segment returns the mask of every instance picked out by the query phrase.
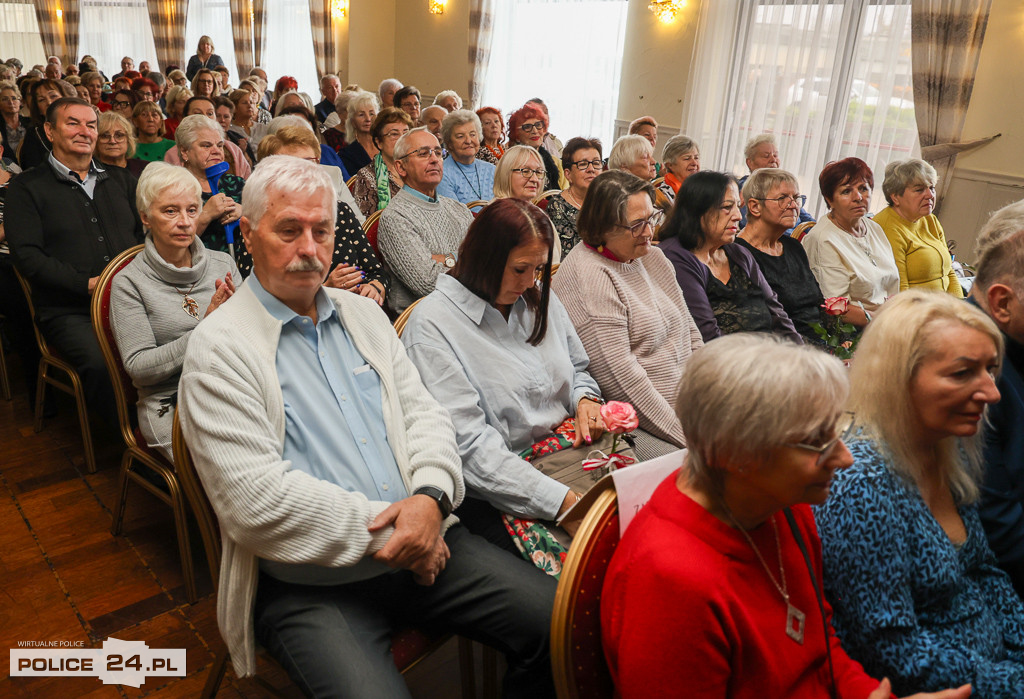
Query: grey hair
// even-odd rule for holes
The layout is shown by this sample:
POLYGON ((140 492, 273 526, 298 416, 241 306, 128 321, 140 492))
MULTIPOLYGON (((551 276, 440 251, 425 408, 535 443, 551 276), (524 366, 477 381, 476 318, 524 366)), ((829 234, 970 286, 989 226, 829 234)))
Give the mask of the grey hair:
POLYGON ((452 131, 456 128, 463 125, 471 123, 475 126, 478 136, 480 136, 482 129, 479 117, 473 112, 469 110, 456 109, 443 118, 441 126, 441 140, 446 148, 450 148, 450 139, 452 131))
POLYGON ((313 131, 313 127, 307 119, 298 114, 288 114, 273 118, 269 123, 267 129, 267 135, 274 134, 280 129, 287 126, 299 126, 305 128, 306 130, 313 131))
POLYGON ((431 110, 439 109, 446 114, 448 114, 447 110, 439 105, 431 105, 422 109, 420 115, 419 120, 421 124, 425 124, 425 114, 431 110))
POLYGON ((199 132, 207 130, 215 132, 222 141, 225 137, 224 132, 219 123, 215 120, 204 115, 197 114, 183 117, 175 132, 175 141, 181 153, 188 151, 198 139, 199 132))
POLYGON ((983 297, 994 283, 1004 284, 1012 288, 1018 298, 1024 300, 1024 225, 1016 231, 1000 238, 987 247, 984 254, 977 262, 974 287, 983 297))
POLYGON ((145 77, 149 79, 155 83, 158 87, 162 87, 167 83, 167 78, 161 73, 157 71, 148 71, 145 77))
POLYGON ((435 105, 441 106, 440 101, 445 98, 450 97, 454 97, 456 100, 456 110, 461 110, 463 106, 463 101, 456 91, 452 90, 443 90, 436 95, 432 106, 435 105))
POLYGON ((173 81, 179 78, 187 78, 186 74, 181 69, 176 69, 169 72, 167 76, 169 80, 173 81))
POLYGON ((335 80, 339 82, 339 86, 341 82, 340 79, 337 75, 333 74, 324 74, 320 79, 319 84, 322 86, 326 80, 335 80))
POLYGON ((357 134, 355 126, 355 114, 367 104, 373 108, 375 113, 379 113, 381 107, 379 97, 373 93, 363 90, 354 93, 349 101, 348 109, 348 113, 345 125, 345 137, 347 142, 351 143, 355 141, 357 134))
POLYGON ((1024 198, 1022 200, 1009 204, 994 212, 979 232, 975 244, 974 251, 975 261, 980 262, 989 248, 997 244, 1006 237, 1024 229, 1024 198))
POLYGON ((103 80, 103 76, 99 72, 91 71, 87 71, 80 76, 82 84, 87 85, 91 82, 95 80, 99 80, 102 86, 103 80))
POLYGON ((773 134, 763 133, 754 137, 747 142, 744 148, 744 155, 745 159, 752 159, 756 153, 757 149, 762 145, 769 144, 777 148, 777 140, 773 134))
POLYGON ((797 345, 775 336, 759 333, 736 333, 723 336, 693 353, 684 366, 675 401, 676 413, 688 443, 687 468, 691 480, 719 489, 728 471, 766 466, 771 448, 793 442, 803 442, 820 435, 834 423, 843 411, 850 385, 846 369, 838 359, 809 345, 797 345))
POLYGON ((792 173, 780 168, 762 168, 753 171, 746 181, 741 191, 741 199, 744 203, 750 199, 765 199, 774 188, 784 183, 798 185, 798 181, 792 173))
MULTIPOLYGON (((511 188, 512 169, 523 168, 530 159, 534 159, 538 164, 538 169, 544 169, 544 163, 538 151, 531 147, 523 145, 516 145, 506 150, 503 156, 499 159, 494 176, 493 193, 495 198, 509 198, 513 196, 511 188)), ((543 180, 538 193, 543 189, 543 180)))
POLYGON ((183 99, 186 101, 194 95, 188 86, 173 85, 168 91, 165 100, 168 110, 171 110, 175 103, 183 99))
POLYGON ((148 214, 150 208, 161 194, 192 194, 197 206, 202 206, 202 189, 197 179, 187 169, 164 162, 158 161, 149 164, 143 171, 137 183, 136 192, 136 205, 139 212, 148 214))
POLYGON ((682 135, 677 135, 670 138, 665 144, 662 155, 662 162, 667 164, 673 163, 681 156, 693 151, 699 152, 699 148, 696 142, 688 136, 682 135))
POLYGON ((298 96, 303 106, 311 112, 314 112, 313 104, 312 100, 308 94, 304 92, 300 92, 296 90, 289 90, 279 95, 279 96, 275 105, 275 118, 283 108, 284 100, 288 95, 294 94, 298 96))
POLYGON ((902 195, 907 188, 918 183, 924 183, 931 187, 936 185, 938 177, 936 170, 928 163, 919 159, 910 159, 890 162, 886 165, 884 178, 882 186, 884 196, 887 203, 891 206, 893 205, 892 195, 902 195))
POLYGON ((400 137, 396 143, 393 152, 393 159, 398 160, 404 158, 410 151, 408 147, 408 143, 409 139, 413 134, 422 132, 433 136, 426 127, 421 127, 411 129, 400 137))
POLYGON ((394 87, 396 91, 405 86, 400 81, 394 78, 386 78, 379 85, 377 93, 378 100, 382 102, 382 97, 385 87, 394 87))
POLYGON ((337 213, 335 190, 327 171, 316 164, 302 159, 283 155, 272 155, 261 159, 247 180, 242 193, 242 214, 252 228, 256 228, 267 209, 271 190, 287 195, 301 196, 320 191, 325 202, 325 207, 330 213, 331 228, 335 226, 337 213))
POLYGON ((337 112, 347 111, 349 103, 356 93, 354 91, 346 90, 342 90, 339 94, 334 103, 335 108, 337 112))
POLYGON ((633 165, 645 152, 653 156, 653 147, 647 139, 640 135, 633 134, 620 137, 613 145, 608 158, 608 169, 626 169, 633 165))

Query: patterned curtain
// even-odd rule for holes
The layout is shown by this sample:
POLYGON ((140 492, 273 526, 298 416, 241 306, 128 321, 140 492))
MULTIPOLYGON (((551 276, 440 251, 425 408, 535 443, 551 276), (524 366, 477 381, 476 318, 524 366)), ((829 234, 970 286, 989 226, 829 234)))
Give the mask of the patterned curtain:
POLYGON ((914 103, 923 159, 931 163, 938 173, 937 202, 939 206, 948 188, 958 151, 990 141, 992 137, 966 143, 960 141, 970 100, 992 0, 912 0, 912 51, 914 103))
POLYGON ((232 31, 234 42, 236 61, 240 80, 248 75, 253 68, 260 65, 262 57, 263 41, 263 30, 265 18, 265 0, 230 0, 232 31))
POLYGON ((468 100, 467 109, 478 109, 481 105, 483 87, 490 59, 492 43, 492 30, 494 18, 495 0, 472 0, 470 12, 468 56, 472 71, 468 87, 468 100))
POLYGON ((185 66, 185 29, 189 0, 147 0, 148 11, 153 31, 154 42, 160 71, 166 75, 168 65, 179 65, 183 70, 185 66))
POLYGON ((311 29, 314 47, 314 56, 319 77, 333 73, 337 70, 338 64, 331 11, 332 0, 309 0, 311 29))
POLYGON ((60 57, 64 66, 77 62, 79 35, 79 21, 80 13, 78 0, 33 0, 42 41, 47 57, 53 55, 60 57))

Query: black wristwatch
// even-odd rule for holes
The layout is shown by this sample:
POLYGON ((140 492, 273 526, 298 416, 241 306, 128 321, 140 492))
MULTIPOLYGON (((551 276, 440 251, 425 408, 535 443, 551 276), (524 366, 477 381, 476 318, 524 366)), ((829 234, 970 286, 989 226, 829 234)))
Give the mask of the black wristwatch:
POLYGON ((413 492, 417 495, 422 494, 428 496, 436 502, 441 512, 442 519, 446 519, 452 512, 453 506, 447 493, 440 488, 432 486, 422 486, 413 492))

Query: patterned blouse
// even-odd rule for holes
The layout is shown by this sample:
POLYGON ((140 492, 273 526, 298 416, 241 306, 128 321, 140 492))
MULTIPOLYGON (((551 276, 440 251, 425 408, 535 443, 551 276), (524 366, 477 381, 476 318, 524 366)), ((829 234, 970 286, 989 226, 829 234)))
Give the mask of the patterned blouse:
POLYGON ((976 505, 958 505, 958 512, 966 528, 967 540, 959 545, 952 542, 935 519, 917 488, 896 475, 889 466, 891 459, 884 445, 860 435, 849 442, 855 465, 836 473, 830 498, 815 510, 823 548, 825 591, 834 609, 833 623, 845 649, 873 677, 890 677, 893 692, 900 696, 920 691, 934 691, 971 682, 974 696, 999 699, 1024 696, 1024 608, 1005 573, 998 569, 982 528, 976 505))
MULTIPOLYGON (((364 216, 368 217, 378 210, 379 203, 377 189, 376 176, 373 162, 372 162, 355 173, 352 190, 354 198, 364 216)), ((389 170, 389 185, 392 198, 402 189, 402 183, 396 179, 394 173, 389 170)))
POLYGON ((709 275, 707 286, 707 296, 722 334, 741 332, 772 332, 772 317, 761 288, 753 282, 742 268, 731 259, 729 260, 730 280, 724 284, 713 275, 709 275))
MULTIPOLYGON (((228 245, 224 225, 215 220, 209 223, 205 230, 200 232, 201 239, 207 249, 228 253, 228 245)), ((227 195, 237 203, 241 205, 242 191, 246 181, 238 176, 230 174, 224 174, 219 181, 219 192, 227 195)), ((241 243, 241 233, 236 225, 234 233, 236 251, 241 243)), ((203 191, 202 198, 204 205, 214 195, 203 191)))
POLYGON ((341 151, 347 144, 345 137, 345 133, 335 128, 328 128, 322 134, 324 142, 337 153, 341 151))
POLYGON ((498 147, 499 155, 496 156, 486 145, 481 145, 481 146, 475 157, 478 159, 483 160, 492 164, 497 165, 499 159, 504 153, 504 147, 499 144, 498 147))
POLYGON ((546 212, 551 220, 559 238, 561 249, 561 255, 563 259, 576 244, 581 241, 577 227, 577 218, 580 211, 573 206, 560 193, 549 198, 546 212))

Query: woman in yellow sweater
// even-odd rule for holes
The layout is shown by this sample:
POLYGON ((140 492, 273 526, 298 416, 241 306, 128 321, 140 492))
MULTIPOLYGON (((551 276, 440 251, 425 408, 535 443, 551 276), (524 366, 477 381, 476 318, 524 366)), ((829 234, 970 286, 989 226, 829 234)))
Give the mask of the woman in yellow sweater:
POLYGON ((874 217, 874 221, 880 225, 889 240, 900 276, 900 290, 915 288, 944 291, 960 298, 964 295, 954 270, 941 224, 932 212, 935 202, 936 171, 930 164, 918 159, 891 162, 886 168, 883 189, 888 206, 874 217))

